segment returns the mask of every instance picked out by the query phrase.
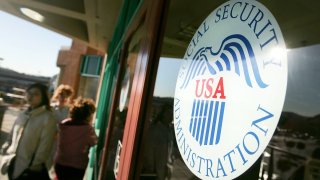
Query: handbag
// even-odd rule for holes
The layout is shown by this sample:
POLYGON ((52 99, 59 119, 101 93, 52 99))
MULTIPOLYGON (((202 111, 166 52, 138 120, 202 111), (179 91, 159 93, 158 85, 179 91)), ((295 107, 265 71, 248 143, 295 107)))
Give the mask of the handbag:
MULTIPOLYGON (((30 161, 27 169, 23 171, 23 173, 15 180, 38 180, 36 179, 43 180, 49 180, 51 179, 49 175, 48 171, 45 165, 46 164, 41 164, 41 168, 42 167, 40 171, 34 171, 30 169, 31 166, 34 160, 35 156, 35 154, 34 152, 30 161)), ((38 150, 36 148, 35 152, 38 150)))

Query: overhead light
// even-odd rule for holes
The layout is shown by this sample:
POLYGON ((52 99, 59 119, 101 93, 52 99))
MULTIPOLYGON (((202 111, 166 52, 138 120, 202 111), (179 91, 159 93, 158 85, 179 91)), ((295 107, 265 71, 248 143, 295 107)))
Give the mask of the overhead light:
POLYGON ((36 21, 43 22, 45 18, 44 17, 44 16, 37 12, 28 8, 20 8, 20 11, 26 16, 36 21))

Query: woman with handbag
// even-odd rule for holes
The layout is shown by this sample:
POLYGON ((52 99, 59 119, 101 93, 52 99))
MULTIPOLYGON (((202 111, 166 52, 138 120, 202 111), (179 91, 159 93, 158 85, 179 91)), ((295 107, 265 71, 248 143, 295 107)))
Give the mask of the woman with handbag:
POLYGON ((27 90, 27 99, 29 106, 27 110, 19 115, 13 126, 8 142, 4 144, 2 151, 4 153, 1 164, 1 174, 8 173, 9 179, 17 180, 36 179, 44 180, 49 179, 46 165, 52 149, 52 146, 56 132, 56 122, 51 111, 49 98, 47 92, 47 86, 37 83, 30 86, 27 90))

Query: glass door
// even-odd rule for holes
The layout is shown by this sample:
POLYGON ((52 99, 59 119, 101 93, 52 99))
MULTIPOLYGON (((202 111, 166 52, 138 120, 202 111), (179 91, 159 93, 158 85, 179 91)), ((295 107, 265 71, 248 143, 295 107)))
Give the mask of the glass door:
MULTIPOLYGON (((281 28, 287 45, 288 69, 288 80, 287 91, 284 105, 278 125, 267 147, 255 164, 237 179, 320 179, 320 164, 320 108, 320 88, 319 84, 320 72, 320 38, 319 34, 320 26, 318 20, 320 16, 318 9, 320 3, 295 2, 290 4, 278 1, 258 1, 263 4, 273 13, 281 28)), ((141 142, 138 155, 136 179, 198 179, 187 167, 178 149, 186 148, 185 144, 178 146, 174 131, 173 119, 174 95, 179 69, 184 60, 183 55, 188 50, 188 46, 197 29, 209 14, 227 0, 215 1, 205 1, 199 2, 178 0, 171 1, 164 38, 164 42, 161 47, 161 58, 154 61, 155 65, 152 70, 156 72, 150 84, 155 85, 149 95, 149 100, 146 108, 148 112, 143 120, 141 142)), ((198 38, 203 35, 198 33, 198 38)), ((217 169, 213 173, 218 174, 217 169)))
POLYGON ((144 28, 144 24, 141 24, 132 35, 124 46, 124 50, 122 53, 122 58, 120 60, 120 70, 117 85, 113 102, 112 112, 110 116, 110 122, 108 128, 108 136, 105 153, 104 161, 103 176, 109 179, 116 179, 118 173, 119 167, 120 154, 122 149, 124 131, 125 125, 130 118, 128 116, 128 106, 130 100, 134 99, 134 78, 139 75, 140 64, 136 62, 138 62, 139 56, 141 53, 141 45, 143 34, 144 28))
POLYGON ((131 20, 130 24, 125 33, 123 41, 124 41, 120 57, 120 68, 112 104, 110 116, 109 117, 110 121, 108 127, 104 153, 99 179, 133 179, 136 167, 136 155, 139 144, 141 127, 141 123, 145 114, 146 108, 145 108, 150 86, 151 73, 151 68, 154 64, 155 56, 159 55, 158 42, 161 39, 164 26, 160 25, 164 22, 161 16, 166 13, 162 10, 167 5, 166 1, 159 0, 153 1, 144 1, 131 20))

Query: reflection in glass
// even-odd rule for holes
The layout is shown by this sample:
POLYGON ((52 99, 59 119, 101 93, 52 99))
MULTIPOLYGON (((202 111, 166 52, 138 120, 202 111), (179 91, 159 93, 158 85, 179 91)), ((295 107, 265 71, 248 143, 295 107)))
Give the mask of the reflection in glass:
POLYGON ((159 179, 170 179, 172 172, 172 165, 174 157, 173 150, 174 137, 172 119, 173 121, 173 110, 172 103, 165 103, 160 100, 161 105, 158 107, 154 106, 157 112, 155 112, 155 118, 150 122, 149 133, 146 142, 145 146, 147 147, 144 153, 144 162, 143 171, 144 173, 153 174, 159 179))
POLYGON ((130 93, 132 85, 138 54, 140 47, 140 38, 141 32, 137 31, 133 37, 132 37, 128 47, 128 51, 127 56, 125 62, 124 72, 120 75, 121 79, 121 84, 119 97, 114 114, 114 118, 110 126, 111 130, 110 138, 108 143, 107 156, 107 179, 109 180, 115 179, 114 170, 115 163, 117 154, 118 142, 122 143, 122 141, 128 108, 128 104, 130 97, 130 93))
POLYGON ((320 103, 320 86, 319 82, 320 74, 320 45, 317 45, 295 49, 288 51, 288 84, 285 105, 276 131, 264 154, 260 169, 260 179, 303 179, 307 180, 312 179, 320 179, 320 111, 319 107, 320 103))
MULTIPOLYGON (((264 153, 261 160, 258 160, 255 165, 260 170, 259 179, 276 179, 280 180, 285 179, 320 179, 320 105, 320 83, 318 83, 320 78, 320 45, 288 50, 288 86, 284 108, 276 131, 264 153)), ((197 179, 188 169, 181 158, 173 131, 172 116, 172 111, 166 110, 173 105, 175 83, 180 65, 183 60, 177 59, 161 58, 158 70, 152 106, 153 111, 149 124, 146 143, 144 147, 146 152, 144 155, 143 168, 141 176, 150 179, 197 179)), ((252 177, 249 169, 244 176, 241 176, 237 179, 245 179, 245 177, 252 177)))
POLYGON ((158 69, 154 94, 152 101, 152 114, 150 119, 147 124, 147 132, 144 147, 142 171, 140 175, 141 179, 156 179, 160 180, 171 179, 197 179, 188 169, 184 163, 178 149, 174 133, 173 118, 173 100, 175 87, 175 83, 177 78, 179 69, 182 62, 182 59, 165 58, 161 58, 158 69))

